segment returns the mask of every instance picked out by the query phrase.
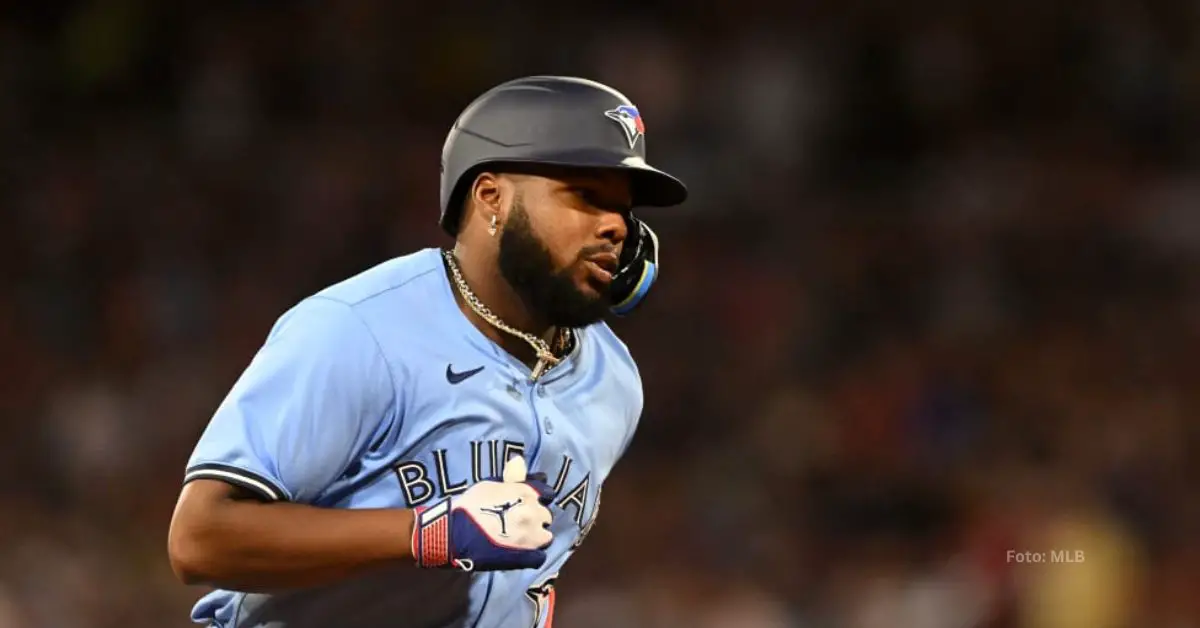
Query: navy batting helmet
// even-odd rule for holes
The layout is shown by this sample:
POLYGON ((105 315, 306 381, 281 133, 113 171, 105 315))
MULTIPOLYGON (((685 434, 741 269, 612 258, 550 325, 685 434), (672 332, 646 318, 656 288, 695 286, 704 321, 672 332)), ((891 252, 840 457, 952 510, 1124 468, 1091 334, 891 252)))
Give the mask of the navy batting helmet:
MULTIPOLYGON (((440 224, 447 233, 456 236, 466 193, 478 174, 485 169, 503 170, 504 165, 534 164, 624 171, 630 176, 633 207, 679 205, 687 199, 687 189, 680 180, 646 163, 645 125, 637 108, 619 91, 598 82, 577 77, 535 76, 508 81, 487 91, 468 106, 455 122, 443 146, 440 191, 441 211, 440 224)), ((658 239, 648 226, 632 216, 628 216, 629 236, 623 248, 621 266, 613 281, 613 311, 623 315, 638 305, 658 275, 658 239)))

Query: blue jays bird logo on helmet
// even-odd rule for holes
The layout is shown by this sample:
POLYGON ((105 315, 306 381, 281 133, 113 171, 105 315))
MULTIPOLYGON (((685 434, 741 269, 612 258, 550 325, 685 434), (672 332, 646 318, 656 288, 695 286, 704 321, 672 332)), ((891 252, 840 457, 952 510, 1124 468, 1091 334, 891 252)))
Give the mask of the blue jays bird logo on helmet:
POLYGON ((637 108, 632 105, 621 105, 613 109, 605 112, 606 116, 619 123, 625 134, 631 149, 635 147, 638 139, 643 137, 645 133, 645 127, 641 116, 637 108))

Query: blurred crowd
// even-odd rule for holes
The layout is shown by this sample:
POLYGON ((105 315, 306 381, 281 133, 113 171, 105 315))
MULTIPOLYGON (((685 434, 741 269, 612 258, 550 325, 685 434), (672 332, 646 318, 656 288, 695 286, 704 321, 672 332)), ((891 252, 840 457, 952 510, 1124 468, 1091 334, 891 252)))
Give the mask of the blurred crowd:
POLYGON ((471 98, 501 80, 538 72, 582 75, 611 83, 632 97, 645 115, 650 158, 691 184, 686 207, 643 213, 663 238, 663 279, 638 315, 613 323, 640 362, 647 398, 639 436, 606 485, 598 524, 560 579, 556 627, 1185 628, 1200 626, 1199 372, 1187 373, 1200 351, 1200 22, 1195 3, 1026 0, 1002 3, 863 2, 733 3, 640 2, 429 5, 385 1, 152 3, 147 0, 39 1, 0 11, 0 382, 0 628, 137 628, 187 626, 189 606, 205 589, 178 585, 166 564, 166 530, 186 458, 211 413, 281 312, 304 295, 392 256, 450 242, 436 227, 438 159, 446 130, 471 98))

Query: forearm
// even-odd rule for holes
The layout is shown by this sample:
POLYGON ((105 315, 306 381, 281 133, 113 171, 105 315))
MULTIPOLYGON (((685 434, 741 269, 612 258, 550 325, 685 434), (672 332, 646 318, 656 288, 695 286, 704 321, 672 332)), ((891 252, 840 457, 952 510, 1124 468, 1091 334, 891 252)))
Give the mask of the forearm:
POLYGON ((411 561, 412 510, 376 509, 366 510, 326 509, 297 504, 226 500, 202 517, 190 518, 194 523, 172 527, 170 544, 173 567, 184 582, 210 585, 240 591, 266 591, 322 585, 373 567, 397 561, 411 561))

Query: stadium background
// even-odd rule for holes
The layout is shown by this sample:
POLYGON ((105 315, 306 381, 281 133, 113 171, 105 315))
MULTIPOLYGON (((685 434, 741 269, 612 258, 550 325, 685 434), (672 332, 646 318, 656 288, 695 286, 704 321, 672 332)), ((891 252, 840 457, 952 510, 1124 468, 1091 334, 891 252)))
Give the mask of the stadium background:
POLYGON ((691 183, 687 207, 644 214, 663 236, 665 276, 645 309, 616 325, 640 361, 648 396, 639 436, 606 488, 599 524, 561 579, 558 626, 856 628, 1187 628, 1200 624, 1200 500, 1196 499, 1200 334, 1199 23, 1196 3, 1032 0, 976 3, 809 1, 784 9, 767 2, 503 3, 40 1, 8 4, 0 15, 0 383, 0 627, 127 628, 182 626, 199 589, 176 584, 164 556, 166 526, 188 452, 213 409, 281 311, 305 294, 393 255, 447 242, 436 227, 437 165, 443 135, 466 102, 491 84, 529 73, 576 73, 614 84, 645 112, 651 158, 691 183), (1083 564, 1014 564, 1006 551, 1085 551, 1083 564))

